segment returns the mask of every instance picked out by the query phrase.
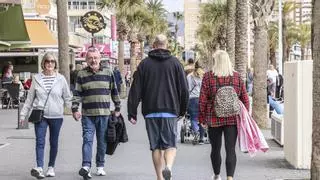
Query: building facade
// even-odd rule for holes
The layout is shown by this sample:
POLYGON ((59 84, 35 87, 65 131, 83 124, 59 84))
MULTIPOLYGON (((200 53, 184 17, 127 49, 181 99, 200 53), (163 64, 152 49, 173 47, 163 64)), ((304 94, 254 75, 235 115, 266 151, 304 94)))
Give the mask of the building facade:
POLYGON ((200 9, 200 5, 203 3, 207 3, 209 1, 207 0, 184 0, 184 19, 185 27, 184 36, 184 40, 185 50, 190 50, 194 48, 197 43, 196 31, 197 31, 199 24, 200 9))

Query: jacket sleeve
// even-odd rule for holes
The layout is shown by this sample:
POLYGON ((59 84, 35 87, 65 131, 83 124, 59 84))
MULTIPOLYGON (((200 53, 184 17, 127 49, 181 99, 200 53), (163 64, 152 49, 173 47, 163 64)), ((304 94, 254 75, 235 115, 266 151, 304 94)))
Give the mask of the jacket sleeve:
POLYGON ((82 90, 82 85, 81 81, 80 72, 78 72, 76 80, 75 90, 73 95, 72 102, 72 112, 78 112, 79 110, 79 106, 82 100, 81 98, 82 90))
POLYGON ((112 71, 111 72, 111 79, 110 83, 111 95, 112 100, 115 106, 115 111, 118 111, 119 113, 121 106, 121 102, 119 92, 117 88, 116 81, 115 77, 112 71))
POLYGON ((205 74, 203 78, 200 92, 199 101, 199 122, 202 123, 206 123, 206 108, 209 98, 210 94, 210 90, 209 86, 210 80, 209 72, 205 74))
POLYGON ((34 82, 30 84, 32 85, 31 86, 28 92, 27 98, 22 109, 20 113, 20 118, 21 120, 25 120, 27 115, 28 115, 30 111, 32 108, 33 102, 35 98, 36 93, 35 86, 38 85, 34 82))
POLYGON ((248 93, 247 93, 245 84, 243 80, 239 77, 240 85, 240 99, 243 104, 244 104, 248 111, 249 111, 250 104, 249 99, 248 93))
POLYGON ((141 91, 143 83, 142 70, 142 63, 140 63, 136 71, 134 72, 132 85, 131 85, 130 89, 127 103, 128 115, 129 120, 132 118, 136 120, 137 120, 137 108, 140 102, 141 98, 141 91))
POLYGON ((179 81, 180 99, 180 111, 179 116, 184 116, 186 113, 188 105, 189 95, 189 90, 186 76, 185 75, 184 70, 181 64, 179 64, 179 70, 178 75, 179 81))

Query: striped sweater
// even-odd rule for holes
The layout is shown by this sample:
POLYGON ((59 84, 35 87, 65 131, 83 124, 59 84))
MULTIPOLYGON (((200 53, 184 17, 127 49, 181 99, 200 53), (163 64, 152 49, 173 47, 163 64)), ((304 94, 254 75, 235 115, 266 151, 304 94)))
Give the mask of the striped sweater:
POLYGON ((115 80, 112 71, 108 68, 102 68, 97 72, 95 73, 88 67, 78 72, 77 77, 76 85, 73 99, 72 104, 72 112, 77 112, 79 108, 80 103, 82 103, 82 114, 85 116, 99 116, 110 115, 110 100, 112 99, 115 105, 115 111, 120 111, 120 100, 118 90, 117 91, 115 80))

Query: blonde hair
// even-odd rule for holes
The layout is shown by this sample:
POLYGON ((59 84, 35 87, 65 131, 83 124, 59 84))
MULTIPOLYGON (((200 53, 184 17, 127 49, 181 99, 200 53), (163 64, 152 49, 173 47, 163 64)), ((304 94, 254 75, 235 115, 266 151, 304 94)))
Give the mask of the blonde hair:
POLYGON ((56 56, 52 53, 51 52, 47 52, 47 54, 46 52, 42 59, 41 63, 41 67, 44 71, 45 69, 45 65, 44 65, 46 60, 47 60, 51 57, 55 62, 55 68, 53 69, 57 69, 58 68, 58 64, 56 56))
POLYGON ((214 64, 212 68, 213 73, 217 76, 233 76, 233 74, 234 70, 228 54, 226 51, 222 50, 217 50, 214 54, 214 64))

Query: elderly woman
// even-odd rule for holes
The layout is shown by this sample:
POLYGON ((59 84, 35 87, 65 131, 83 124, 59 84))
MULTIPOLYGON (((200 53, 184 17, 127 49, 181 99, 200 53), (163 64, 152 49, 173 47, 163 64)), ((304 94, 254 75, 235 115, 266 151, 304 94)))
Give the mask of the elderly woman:
POLYGON ((35 129, 36 143, 36 162, 37 166, 31 170, 31 175, 39 179, 45 178, 43 171, 44 161, 44 153, 46 137, 47 128, 49 127, 50 139, 50 153, 47 173, 46 174, 47 177, 51 177, 55 176, 55 170, 54 172, 55 162, 58 150, 58 141, 61 125, 62 127, 63 119, 64 106, 65 104, 71 107, 71 94, 66 80, 64 76, 60 74, 56 71, 57 67, 57 60, 54 55, 50 53, 46 53, 43 58, 41 64, 43 71, 37 74, 33 77, 33 81, 30 88, 26 101, 21 111, 21 122, 25 120, 27 115, 33 109, 44 110, 43 117, 40 122, 34 124, 35 129))

